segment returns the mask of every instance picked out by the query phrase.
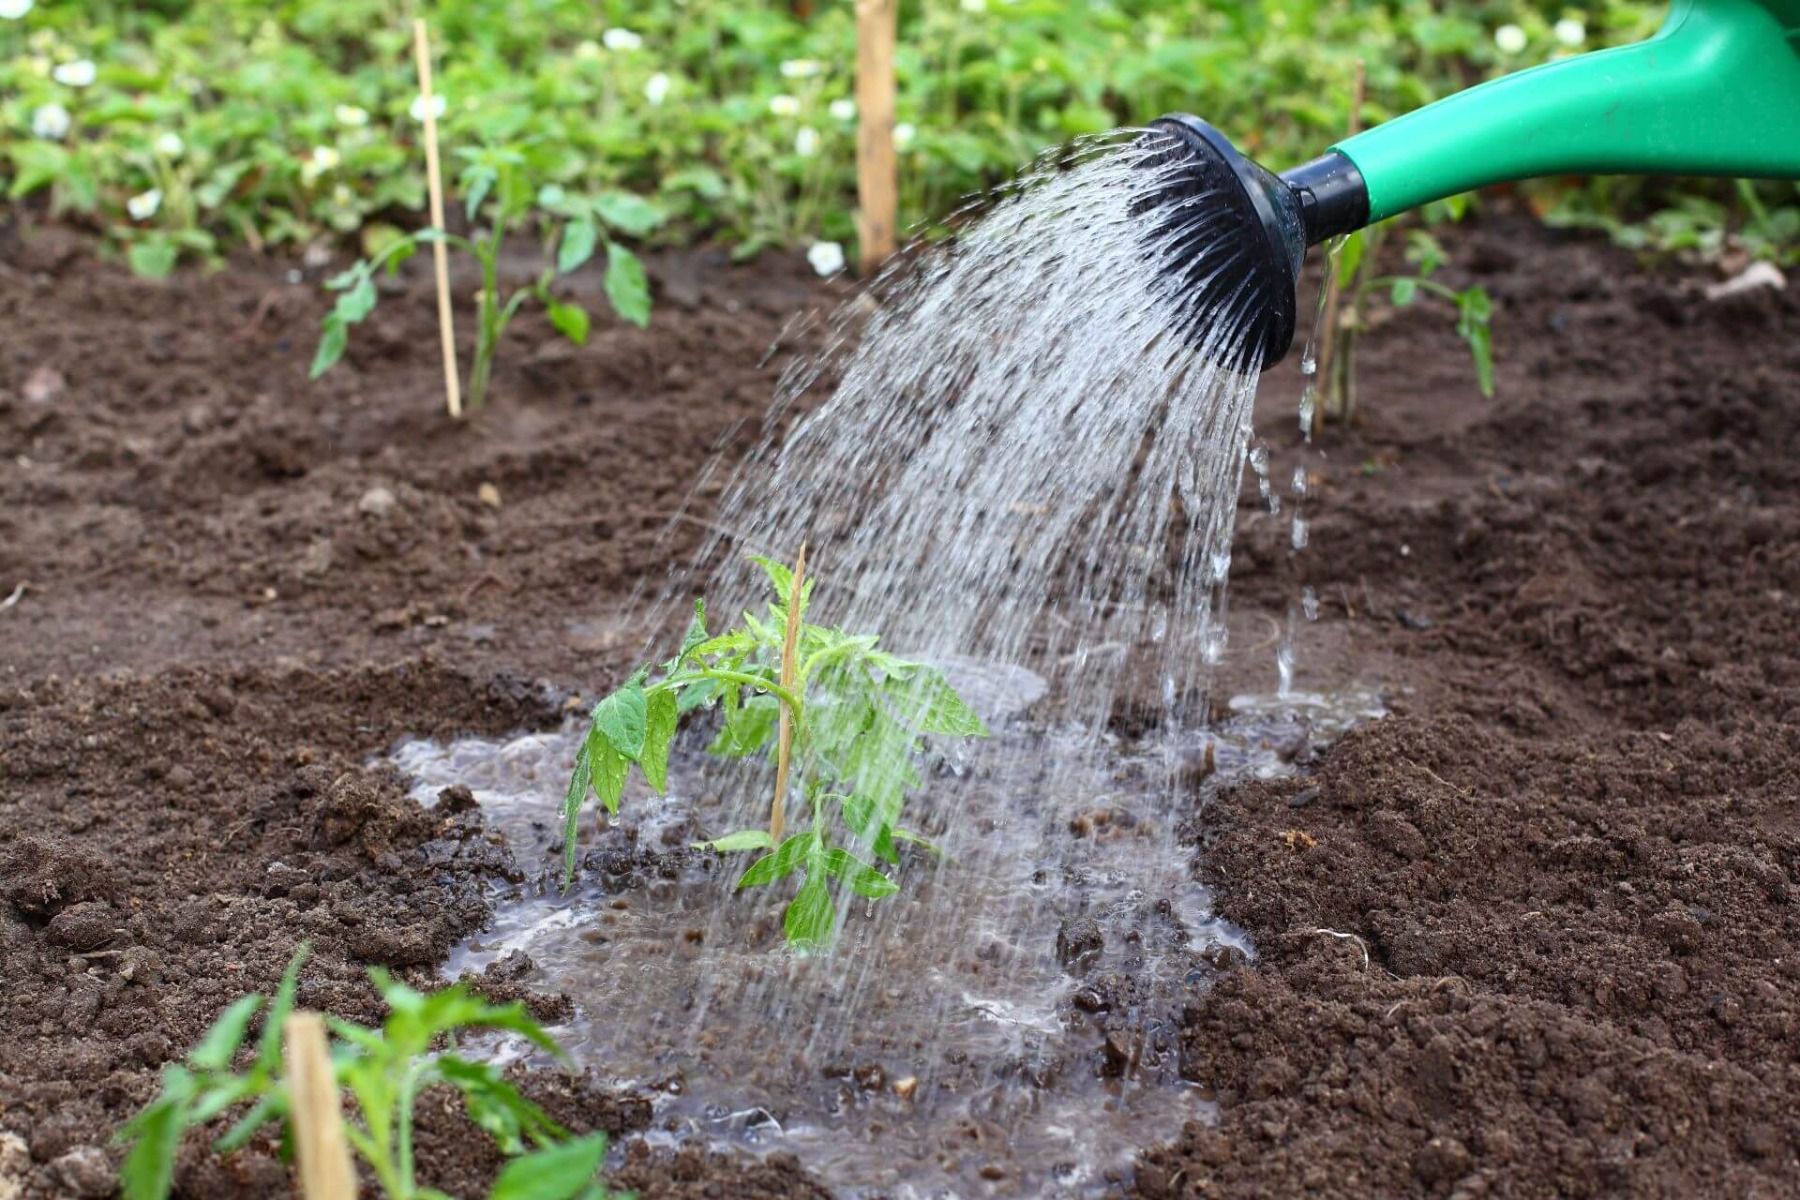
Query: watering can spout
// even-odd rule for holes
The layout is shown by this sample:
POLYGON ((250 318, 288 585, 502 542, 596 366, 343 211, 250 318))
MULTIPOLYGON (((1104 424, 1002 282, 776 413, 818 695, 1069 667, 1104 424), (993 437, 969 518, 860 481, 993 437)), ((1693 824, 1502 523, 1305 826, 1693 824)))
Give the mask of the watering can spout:
POLYGON ((1270 313, 1251 329, 1265 369, 1283 356, 1291 344, 1300 255, 1293 252, 1296 236, 1301 248, 1448 196, 1490 184, 1556 174, 1681 174, 1800 179, 1800 0, 1676 0, 1658 34, 1640 43, 1563 59, 1489 81, 1348 138, 1317 159, 1276 176, 1240 155, 1216 130, 1185 114, 1161 119, 1150 126, 1190 148, 1199 172, 1216 181, 1236 179, 1247 194, 1241 220, 1263 226, 1261 238, 1249 234, 1248 283, 1269 298, 1270 313))

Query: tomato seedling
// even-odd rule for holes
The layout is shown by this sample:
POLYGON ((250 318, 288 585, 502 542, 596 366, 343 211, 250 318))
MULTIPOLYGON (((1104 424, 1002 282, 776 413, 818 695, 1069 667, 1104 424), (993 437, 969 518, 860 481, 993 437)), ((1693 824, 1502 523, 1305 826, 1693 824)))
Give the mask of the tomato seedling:
POLYGON ((325 288, 340 294, 324 321, 309 377, 317 380, 343 357, 351 327, 368 317, 380 298, 375 277, 384 266, 392 271, 421 245, 440 239, 472 255, 481 271, 482 286, 477 298, 476 341, 468 388, 469 407, 477 408, 485 401, 497 347, 512 319, 529 300, 541 304, 551 325, 576 345, 586 343, 592 318, 581 305, 554 295, 552 285, 558 276, 577 270, 604 248, 606 259, 604 286, 611 307, 625 320, 641 328, 649 323, 651 300, 648 279, 642 263, 615 235, 644 236, 664 223, 663 209, 642 197, 614 190, 591 198, 577 196, 554 184, 533 193, 524 176, 525 158, 519 150, 504 148, 462 152, 469 164, 459 180, 470 234, 466 237, 431 229, 393 238, 379 252, 326 281, 325 288), (502 248, 509 232, 537 211, 546 230, 545 264, 535 282, 518 287, 505 300, 499 275, 502 248), (487 226, 479 226, 485 208, 487 226))
POLYGON ((738 880, 738 888, 773 885, 798 873, 803 879, 784 913, 784 931, 791 946, 818 950, 831 944, 845 891, 874 900, 895 894, 898 885, 871 860, 897 867, 900 840, 931 846, 901 823, 908 792, 922 783, 917 764, 929 736, 986 737, 986 727, 938 669, 879 650, 877 638, 804 622, 813 582, 804 578, 804 550, 794 567, 757 557, 775 594, 763 620, 747 610, 740 625, 716 636, 707 631, 704 603, 699 601, 679 652, 655 673, 646 666, 595 706, 564 801, 564 886, 573 879, 578 819, 591 791, 615 815, 633 763, 655 791, 666 792, 670 746, 683 716, 715 708, 723 720, 707 751, 725 759, 767 754, 777 773, 768 828, 738 831, 699 845, 723 852, 763 851, 738 880), (796 784, 809 820, 806 829, 786 830, 786 793, 796 784))
MULTIPOLYGON (((519 1004, 493 1006, 458 985, 423 994, 372 968, 370 975, 391 1012, 378 1030, 331 1017, 332 1064, 339 1085, 354 1097, 357 1119, 347 1122, 346 1135, 356 1153, 367 1163, 388 1200, 449 1200, 441 1193, 418 1187, 413 1174, 413 1107, 421 1090, 442 1083, 461 1093, 468 1116, 511 1158, 497 1178, 487 1200, 605 1200, 610 1194, 596 1178, 607 1144, 603 1134, 573 1138, 491 1066, 456 1054, 454 1035, 469 1030, 498 1030, 519 1034, 541 1049, 560 1056, 559 1047, 519 1004), (448 1043, 443 1051, 431 1053, 440 1038, 448 1043)), ((161 1094, 121 1129, 118 1137, 130 1145, 120 1173, 124 1200, 164 1200, 171 1192, 177 1153, 187 1130, 208 1126, 231 1110, 249 1106, 214 1145, 221 1154, 241 1148, 265 1125, 280 1124, 288 1148, 291 1095, 282 1055, 283 1028, 294 1007, 298 978, 308 950, 303 946, 292 960, 271 1003, 251 994, 229 1005, 185 1059, 164 1068, 161 1094), (232 1069, 259 1011, 264 1021, 245 1070, 232 1069)))

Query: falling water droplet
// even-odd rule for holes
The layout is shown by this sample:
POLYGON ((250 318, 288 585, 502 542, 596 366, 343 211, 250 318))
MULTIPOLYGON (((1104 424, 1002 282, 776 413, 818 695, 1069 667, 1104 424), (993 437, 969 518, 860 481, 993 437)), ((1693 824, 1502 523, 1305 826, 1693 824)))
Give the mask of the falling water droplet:
POLYGON ((1316 621, 1319 615, 1319 602, 1315 591, 1311 586, 1303 587, 1301 599, 1302 607, 1305 616, 1308 621, 1316 621))
POLYGON ((1291 488, 1292 494, 1298 497, 1305 497, 1308 493, 1309 480, 1307 471, 1304 466, 1297 466, 1294 471, 1291 488))
POLYGON ((1291 540, 1292 548, 1297 551, 1304 549, 1307 545, 1309 536, 1307 520, 1297 512, 1292 518, 1291 529, 1291 540))

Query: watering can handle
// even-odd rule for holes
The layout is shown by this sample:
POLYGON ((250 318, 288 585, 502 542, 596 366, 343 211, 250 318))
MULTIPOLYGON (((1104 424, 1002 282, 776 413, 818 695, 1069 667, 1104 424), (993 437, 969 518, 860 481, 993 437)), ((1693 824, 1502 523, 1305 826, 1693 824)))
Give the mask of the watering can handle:
POLYGON ((1370 129, 1333 147, 1359 169, 1368 190, 1370 222, 1483 185, 1555 174, 1678 174, 1800 178, 1800 0, 1676 0, 1659 33, 1641 43, 1567 58, 1492 80, 1370 129))

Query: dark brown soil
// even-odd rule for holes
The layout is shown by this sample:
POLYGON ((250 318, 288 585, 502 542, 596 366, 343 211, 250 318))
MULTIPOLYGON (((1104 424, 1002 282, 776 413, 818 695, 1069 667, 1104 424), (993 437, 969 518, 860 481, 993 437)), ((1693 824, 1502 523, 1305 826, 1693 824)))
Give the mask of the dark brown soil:
MULTIPOLYGON (((1218 1094, 1222 1123, 1145 1152, 1135 1187, 1143 1197, 1301 1194, 1439 1196, 1800 1195, 1800 720, 1800 305, 1775 293, 1716 304, 1595 244, 1498 222, 1456 238, 1458 261, 1496 294, 1501 397, 1482 402, 1448 327, 1420 311, 1373 334, 1363 356, 1366 423, 1304 453, 1317 482, 1311 550, 1291 559, 1285 526, 1245 504, 1232 583, 1238 621, 1279 620, 1306 581, 1324 610, 1301 643, 1301 685, 1381 682, 1395 713, 1330 747, 1304 778, 1229 790, 1189 819, 1197 870, 1260 952, 1191 1000, 1183 1043, 1185 1074, 1218 1094)), ((0 601, 0 698, 0 1192, 22 1178, 27 1196, 103 1193, 111 1130, 156 1090, 156 1076, 236 994, 270 988, 298 940, 314 943, 303 1002, 364 1020, 379 1014, 364 968, 383 962, 424 983, 451 943, 484 919, 483 882, 511 865, 472 814, 420 809, 373 759, 402 734, 496 733, 555 722, 566 695, 611 684, 642 632, 609 620, 642 577, 686 556, 712 515, 709 489, 658 546, 714 447, 747 447, 782 364, 811 344, 794 317, 835 297, 789 258, 739 268, 701 251, 657 262, 657 323, 644 333, 602 321, 580 350, 522 320, 486 413, 458 427, 443 420, 429 303, 389 299, 325 382, 304 382, 321 300, 277 263, 152 285, 93 264, 85 244, 50 229, 0 232, 0 601)), ((634 1152, 618 1179, 647 1197, 824 1196, 795 1162, 634 1152)), ((421 1155, 438 1186, 473 1195, 496 1164, 448 1102, 422 1105, 421 1155)), ((645 1106, 580 1077, 533 1076, 531 1088, 574 1128, 641 1128, 645 1106)), ((268 1195, 287 1180, 263 1150, 214 1161, 195 1144, 180 1177, 183 1195, 268 1195)), ((1291 471, 1295 375, 1271 375, 1260 423, 1291 471)), ((1232 679, 1273 674, 1265 651, 1229 664, 1232 679)))

